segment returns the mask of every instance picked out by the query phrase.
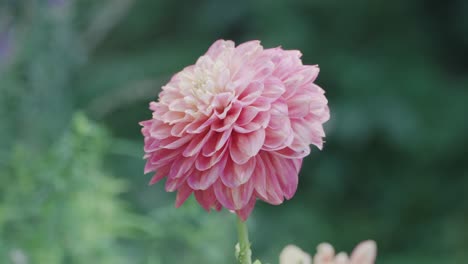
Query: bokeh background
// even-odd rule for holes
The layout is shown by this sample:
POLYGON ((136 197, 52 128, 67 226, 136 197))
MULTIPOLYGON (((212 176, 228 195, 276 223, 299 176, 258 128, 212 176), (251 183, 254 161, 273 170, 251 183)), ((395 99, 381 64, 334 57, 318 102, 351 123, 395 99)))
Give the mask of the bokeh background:
POLYGON ((265 47, 281 46, 302 51, 304 64, 320 64, 321 72, 317 82, 326 90, 331 110, 331 120, 326 124, 327 142, 324 151, 314 150, 304 163, 296 196, 279 207, 258 203, 249 223, 254 254, 264 262, 277 263, 279 251, 291 242, 312 253, 319 242, 329 241, 339 250, 350 251, 358 241, 375 239, 379 247, 378 263, 413 264, 468 263, 468 0, 402 0, 393 1, 371 0, 340 1, 336 0, 246 1, 209 0, 197 1, 115 0, 0 0, 0 263, 21 264, 134 263, 138 264, 181 263, 234 263, 233 248, 236 240, 233 214, 226 212, 206 214, 192 199, 179 209, 173 207, 175 194, 164 193, 163 185, 147 186, 151 175, 143 175, 143 142, 138 122, 150 118, 149 103, 174 73, 191 64, 218 38, 231 39, 237 43, 258 38, 265 47))

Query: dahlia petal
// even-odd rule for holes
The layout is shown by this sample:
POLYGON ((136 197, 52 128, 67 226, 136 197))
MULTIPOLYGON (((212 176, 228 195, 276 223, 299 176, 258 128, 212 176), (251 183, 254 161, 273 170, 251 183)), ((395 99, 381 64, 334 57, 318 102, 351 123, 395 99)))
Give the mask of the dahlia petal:
POLYGON ((249 217, 253 210, 256 202, 256 198, 253 196, 252 196, 247 204, 239 210, 236 210, 236 214, 243 220, 241 221, 246 221, 248 217, 249 217))
POLYGON ((270 100, 267 98, 263 97, 259 97, 250 105, 256 108, 257 110, 261 112, 269 110, 271 107, 270 100))
POLYGON ((314 135, 311 139, 311 144, 316 146, 319 150, 322 150, 323 148, 323 138, 315 136, 314 135))
POLYGON ((259 82, 252 82, 247 86, 245 90, 242 91, 238 98, 239 102, 243 105, 249 105, 251 104, 262 94, 264 86, 263 83, 259 82))
POLYGON ((252 158, 243 164, 238 164, 232 160, 228 158, 224 172, 221 176, 221 179, 224 184, 225 185, 231 188, 234 188, 245 183, 251 178, 252 174, 255 169, 255 160, 256 159, 252 158))
POLYGON ((232 129, 229 129, 219 133, 215 131, 213 136, 209 138, 202 150, 202 155, 206 157, 210 157, 212 156, 227 144, 225 143, 228 141, 230 134, 231 136, 232 129))
POLYGON ((327 102, 327 100, 323 94, 311 93, 309 96, 309 102, 308 102, 310 109, 312 112, 313 113, 319 114, 321 113, 320 111, 327 107, 328 100, 327 102))
POLYGON ((152 153, 149 159, 149 161, 153 164, 157 166, 161 166, 171 162, 177 157, 181 154, 181 150, 177 150, 163 149, 162 148, 152 153))
POLYGON ((217 151, 212 155, 208 157, 201 155, 199 155, 195 163, 195 166, 198 170, 203 171, 209 169, 219 162, 226 156, 229 156, 226 152, 228 148, 229 147, 225 146, 223 148, 217 151))
POLYGON ((218 138, 221 136, 221 133, 215 132, 213 131, 212 135, 206 142, 203 147, 201 151, 202 157, 209 157, 213 155, 216 151, 216 146, 218 138))
POLYGON ((178 190, 176 198, 175 207, 177 208, 181 206, 187 199, 192 193, 193 191, 187 184, 183 184, 178 190))
MULTIPOLYGON (((160 103, 152 102, 150 105, 150 109, 152 109, 153 113, 152 115, 154 120, 160 120, 162 116, 168 112, 169 111, 168 106, 160 103)), ((161 92, 161 95, 160 97, 164 97, 162 94, 165 92, 161 92)))
MULTIPOLYGON (((265 129, 260 129, 247 134, 236 133, 233 137, 233 141, 231 141, 231 150, 235 149, 239 150, 233 153, 242 152, 249 158, 255 156, 262 147, 265 140, 265 129)), ((233 152, 231 152, 231 156, 232 158, 233 152)), ((233 156, 233 160, 236 161, 236 160, 233 156)), ((246 162, 240 162, 242 164, 246 162)))
POLYGON ((247 154, 242 151, 242 146, 240 146, 237 144, 233 144, 233 142, 232 140, 229 148, 230 154, 231 159, 236 163, 239 164, 243 164, 247 162, 250 158, 247 154))
POLYGON ((276 176, 278 179, 284 195, 287 200, 291 199, 297 189, 298 183, 298 172, 295 165, 293 160, 280 157, 275 155, 270 156, 271 163, 272 161, 273 168, 277 168, 276 172, 276 176))
POLYGON ((182 177, 175 178, 175 177, 172 178, 168 177, 166 181, 165 188, 166 191, 169 192, 173 192, 180 188, 180 186, 186 182, 187 177, 193 173, 194 169, 192 168, 186 173, 182 175, 182 177))
POLYGON ((203 171, 202 171, 198 174, 194 174, 189 177, 188 180, 188 185, 195 190, 205 190, 213 184, 219 177, 221 175, 226 164, 227 159, 227 155, 225 155, 225 156, 221 161, 217 163, 211 168, 207 170, 203 171))
POLYGON ((259 197, 263 200, 273 205, 278 205, 283 203, 284 199, 281 188, 278 181, 276 177, 267 177, 267 196, 265 200, 263 197, 259 197))
POLYGON ((219 203, 217 201, 212 187, 208 189, 203 191, 195 191, 195 198, 206 211, 209 212, 211 208, 215 208, 215 209, 219 207, 219 203))
POLYGON ((228 149, 229 144, 227 144, 222 147, 222 148, 217 151, 211 156, 211 160, 210 163, 214 163, 212 164, 219 162, 224 155, 228 155, 226 153, 228 149))
POLYGON ((218 118, 218 121, 220 121, 224 119, 225 118, 232 107, 232 102, 230 102, 227 106, 220 110, 221 109, 215 109, 215 113, 214 116, 218 118))
POLYGON ((241 134, 247 134, 255 131, 261 128, 261 125, 257 123, 252 122, 247 124, 246 124, 242 126, 235 125, 234 127, 234 131, 241 134))
POLYGON ((202 56, 196 61, 196 66, 199 66, 194 68, 193 69, 194 74, 200 74, 202 69, 209 69, 210 67, 210 65, 212 65, 214 60, 209 56, 206 55, 202 56))
POLYGON ((189 122, 179 122, 181 123, 174 124, 171 129, 170 131, 170 135, 177 137, 182 137, 183 135, 186 131, 188 127, 191 123, 189 122))
POLYGON ((221 212, 222 206, 218 201, 216 201, 213 207, 214 207, 215 210, 219 212, 220 210, 221 212))
POLYGON ((279 98, 284 93, 286 89, 284 86, 283 82, 277 78, 270 78, 266 80, 265 85, 265 89, 263 90, 262 97, 268 98, 274 101, 279 98))
POLYGON ((351 259, 350 264, 371 264, 375 262, 375 260, 377 253, 377 246, 375 242, 371 240, 370 240, 359 243, 353 251, 350 258, 351 259))
POLYGON ((195 162, 195 168, 200 171, 204 171, 211 168, 211 167, 216 164, 212 162, 211 157, 207 157, 202 155, 198 155, 198 156, 195 162))
POLYGON ((164 139, 170 136, 171 127, 168 125, 160 121, 156 121, 156 119, 150 129, 150 136, 157 139, 164 139))
POLYGON ((246 59, 256 53, 262 50, 262 46, 260 45, 260 41, 256 40, 252 40, 254 41, 250 41, 243 43, 236 47, 236 48, 233 55, 233 64, 241 65, 242 61, 246 59))
POLYGON ((149 109, 153 111, 154 113, 154 111, 158 110, 158 105, 160 105, 156 102, 153 101, 149 103, 149 109))
POLYGON ((207 188, 213 184, 220 176, 222 173, 227 160, 227 156, 226 154, 225 156, 226 158, 224 158, 219 162, 215 164, 212 168, 203 172, 202 171, 201 179, 199 183, 199 189, 203 190, 207 188))
POLYGON ((205 191, 195 191, 195 197, 197 201, 202 207, 205 211, 209 212, 211 208, 211 203, 210 203, 204 199, 205 191))
POLYGON ((153 164, 149 161, 147 161, 144 168, 144 174, 147 174, 148 173, 156 170, 157 166, 153 164))
POLYGON ((234 48, 234 42, 229 40, 228 41, 224 40, 217 40, 216 42, 212 44, 206 53, 206 55, 210 56, 212 59, 216 59, 225 49, 230 48, 234 48))
POLYGON ((217 151, 227 144, 228 138, 229 140, 231 133, 232 135, 232 129, 228 129, 228 130, 223 131, 217 141, 215 149, 217 151))
POLYGON ((284 124, 285 120, 289 118, 288 111, 288 106, 285 100, 281 99, 280 99, 271 104, 270 114, 271 116, 269 126, 270 127, 274 129, 278 129, 282 127, 284 124))
POLYGON ((263 199, 267 199, 268 195, 267 194, 267 185, 266 179, 268 176, 266 172, 265 164, 264 163, 262 159, 261 155, 259 155, 255 157, 256 161, 256 164, 255 169, 253 173, 252 179, 254 186, 255 190, 259 196, 265 198, 263 199))
MULTIPOLYGON (((181 93, 175 87, 169 86, 164 86, 162 89, 161 96, 159 102, 155 105, 155 109, 154 111, 155 113, 166 112, 171 111, 169 105, 173 102, 181 98, 181 93)), ((175 111, 173 112, 177 112, 179 111, 175 111)))
POLYGON ((231 210, 239 210, 243 208, 250 200, 252 196, 253 192, 253 184, 250 182, 239 186, 235 188, 229 188, 222 183, 221 181, 217 181, 214 185, 214 190, 217 200, 225 207, 231 210))
POLYGON ((275 154, 285 158, 292 158, 290 159, 299 158, 303 158, 310 154, 310 147, 306 146, 302 147, 304 148, 298 148, 293 150, 291 147, 286 147, 282 149, 278 150, 275 151, 275 154))
POLYGON ((277 130, 278 129, 271 129, 270 127, 266 128, 266 134, 265 141, 263 147, 263 149, 271 151, 279 150, 288 146, 291 144, 294 138, 294 133, 290 127, 289 124, 289 119, 282 128, 277 130))
POLYGON ((284 94, 281 96, 285 99, 288 100, 293 96, 295 95, 299 88, 299 84, 301 83, 303 77, 299 75, 295 75, 288 78, 288 79, 284 81, 284 84, 286 88, 286 90, 284 94))
POLYGON ((262 111, 264 112, 259 112, 256 117, 252 120, 252 123, 256 123, 260 125, 262 128, 266 128, 268 126, 271 116, 270 112, 268 111, 262 111))
POLYGON ((207 141, 202 150, 202 155, 206 157, 210 157, 214 155, 215 151, 216 152, 223 147, 231 134, 232 130, 233 129, 230 129, 220 133, 214 131, 214 135, 210 137, 211 138, 207 141))
POLYGON ((230 210, 234 210, 234 203, 232 197, 231 189, 224 185, 222 181, 218 179, 213 186, 214 191, 216 198, 220 203, 222 206, 230 210))
POLYGON ((275 65, 272 63, 269 57, 265 56, 264 60, 259 60, 258 64, 257 65, 256 70, 254 75, 253 80, 259 81, 263 81, 271 75, 271 74, 274 70, 275 65))
POLYGON ((281 204, 284 200, 283 192, 277 177, 275 176, 276 172, 276 168, 274 167, 270 158, 271 154, 264 152, 263 151, 261 156, 263 161, 266 169, 266 175, 267 197, 259 197, 263 200, 271 204, 276 205, 281 204))
POLYGON ((302 146, 306 146, 312 144, 316 145, 320 150, 323 145, 323 139, 324 133, 322 124, 315 121, 311 121, 307 122, 304 120, 295 120, 292 123, 292 127, 295 133, 297 138, 297 142, 303 142, 302 146))
POLYGON ((171 125, 183 120, 186 114, 182 112, 169 111, 164 114, 161 117, 164 122, 169 124, 170 125, 171 125))
POLYGON ((320 67, 319 69, 318 65, 303 65, 302 68, 296 73, 303 76, 303 83, 310 83, 316 80, 317 77, 320 71, 320 67))
POLYGON ((313 97, 306 95, 299 94, 292 97, 288 100, 288 113, 290 117, 299 118, 303 117, 309 114, 310 110, 310 103, 313 97))
POLYGON ((264 48, 260 45, 260 41, 258 40, 251 40, 238 45, 236 48, 236 53, 241 56, 245 55, 247 53, 254 53, 255 51, 263 49, 264 48))
POLYGON ((252 121, 246 124, 242 125, 235 125, 234 127, 234 131, 240 134, 249 134, 253 132, 267 128, 269 121, 270 117, 269 112, 260 112, 252 121))
MULTIPOLYGON (((330 117, 330 113, 329 108, 328 106, 325 106, 322 113, 321 114, 320 116, 319 114, 319 121, 323 123, 328 121, 330 117)), ((315 115, 317 115, 316 113, 315 115)))
POLYGON ((146 127, 141 128, 141 132, 145 139, 145 140, 150 137, 150 128, 148 126, 144 126, 146 127))
POLYGON ((230 70, 227 68, 223 70, 222 70, 219 75, 216 83, 218 87, 224 87, 230 82, 231 78, 230 70))
POLYGON ((254 189, 252 181, 247 181, 246 183, 235 188, 231 189, 232 194, 232 198, 234 205, 234 210, 239 210, 245 207, 251 199, 253 192, 254 189))
POLYGON ((233 97, 233 93, 229 92, 223 92, 225 93, 221 93, 215 96, 213 101, 213 105, 215 108, 216 109, 220 109, 224 110, 229 104, 231 101, 233 97))
POLYGON ((236 124, 240 126, 244 125, 250 122, 254 119, 258 112, 259 112, 257 108, 249 106, 247 106, 243 108, 238 119, 237 118, 236 124))
POLYGON ((321 123, 314 121, 309 122, 311 123, 309 127, 310 127, 310 129, 309 133, 313 135, 311 136, 316 136, 321 138, 325 137, 325 134, 324 129, 321 123))
POLYGON ((222 132, 227 130, 231 128, 238 118, 241 112, 242 108, 237 102, 235 105, 234 103, 232 107, 229 111, 226 117, 220 122, 214 122, 212 125, 212 129, 217 132, 222 132))
POLYGON ((204 145, 210 138, 214 131, 210 130, 207 133, 203 134, 198 134, 197 136, 193 137, 191 141, 185 149, 183 153, 183 156, 188 157, 194 156, 196 154, 201 150, 204 145))
POLYGON ((160 141, 156 139, 149 137, 145 139, 144 151, 147 153, 153 152, 159 149, 160 149, 160 141))
POLYGON ((175 149, 179 148, 189 142, 194 137, 191 135, 185 135, 187 136, 179 137, 169 137, 160 141, 160 144, 162 148, 169 149, 175 149))
POLYGON ((190 106, 183 98, 179 98, 169 103, 169 107, 168 105, 170 111, 179 112, 185 112, 190 106))
POLYGON ((205 120, 197 120, 192 122, 187 128, 187 132, 189 133, 193 133, 197 134, 202 132, 215 121, 215 117, 213 115, 205 120))
POLYGON ((276 63, 276 68, 274 72, 273 71, 273 75, 281 79, 282 80, 284 80, 292 70, 296 68, 296 66, 292 58, 288 56, 287 56, 283 58, 282 57, 280 61, 276 63))
POLYGON ((184 176, 192 167, 192 166, 196 159, 193 157, 187 158, 183 156, 181 156, 173 162, 168 176, 170 178, 179 178, 184 176))
POLYGON ((147 120, 139 122, 139 126, 140 125, 143 127, 151 127, 151 126, 154 122, 154 120, 150 119, 151 120, 147 120))
POLYGON ((149 185, 152 185, 156 183, 162 179, 167 176, 170 170, 171 166, 164 166, 157 169, 155 174, 154 175, 151 179, 149 183, 149 185))

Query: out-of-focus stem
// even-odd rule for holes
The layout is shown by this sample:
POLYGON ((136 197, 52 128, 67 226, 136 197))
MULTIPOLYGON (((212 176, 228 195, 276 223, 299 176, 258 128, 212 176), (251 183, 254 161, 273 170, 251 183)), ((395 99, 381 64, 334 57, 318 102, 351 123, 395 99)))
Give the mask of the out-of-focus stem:
POLYGON ((248 236, 248 230, 246 222, 244 222, 239 218, 237 218, 237 228, 239 243, 239 247, 238 249, 239 251, 237 256, 239 264, 252 264, 250 244, 248 236))

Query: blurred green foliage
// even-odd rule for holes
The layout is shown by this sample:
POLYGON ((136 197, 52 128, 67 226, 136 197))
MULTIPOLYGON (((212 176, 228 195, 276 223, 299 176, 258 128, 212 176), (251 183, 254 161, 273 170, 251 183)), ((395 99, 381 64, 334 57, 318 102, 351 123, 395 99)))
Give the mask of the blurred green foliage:
POLYGON ((134 217, 126 209, 118 195, 124 191, 124 181, 110 177, 104 172, 101 166, 105 139, 96 126, 92 126, 81 114, 74 119, 73 129, 65 135, 45 152, 37 153, 29 150, 28 146, 19 144, 15 146, 8 168, 1 175, 0 236, 1 258, 5 260, 15 250, 23 254, 34 263, 122 263, 119 251, 115 251, 117 238, 124 235, 131 223, 127 223, 134 217))
POLYGON ((281 206, 258 205, 250 221, 254 254, 262 260, 275 263, 281 248, 291 242, 310 252, 321 241, 331 242, 340 250, 349 251, 359 241, 371 238, 379 243, 379 263, 466 263, 468 259, 468 200, 465 195, 468 185, 468 123, 465 115, 468 96, 468 4, 462 0, 440 1, 330 1, 308 0, 278 1, 232 1, 74 0, 0 0, 0 259, 13 263, 232 263, 235 242, 233 218, 228 212, 206 214, 191 198, 181 209, 173 209, 174 194, 165 194, 161 185, 147 187, 149 176, 143 176, 142 141, 137 122, 150 118, 148 102, 155 99, 160 87, 177 71, 192 63, 218 38, 232 39, 238 42, 259 38, 265 47, 283 46, 288 49, 301 49, 305 64, 320 64, 321 72, 318 82, 327 91, 332 117, 326 128, 327 143, 323 152, 314 151, 304 162, 299 189, 295 197, 281 206))

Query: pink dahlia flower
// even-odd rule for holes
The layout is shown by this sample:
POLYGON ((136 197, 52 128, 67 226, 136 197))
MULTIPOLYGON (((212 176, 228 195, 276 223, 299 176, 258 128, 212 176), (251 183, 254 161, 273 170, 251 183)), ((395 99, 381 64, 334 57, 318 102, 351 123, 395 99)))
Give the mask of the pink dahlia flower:
POLYGON ((298 174, 303 158, 309 154, 311 143, 321 149, 325 135, 322 124, 329 119, 329 112, 323 90, 314 83, 319 71, 318 66, 302 64, 300 51, 294 50, 284 50, 280 48, 264 49, 258 41, 246 42, 236 47, 232 41, 217 40, 195 64, 187 67, 173 76, 169 83, 162 87, 158 102, 150 102, 150 108, 153 112, 152 119, 140 123, 145 140, 145 173, 157 171, 149 184, 153 184, 166 177, 165 189, 170 192, 177 191, 176 207, 178 207, 193 193, 202 207, 208 211, 213 208, 219 210, 223 207, 235 211, 244 221, 249 216, 258 198, 271 204, 277 205, 293 197, 298 185, 298 174))

